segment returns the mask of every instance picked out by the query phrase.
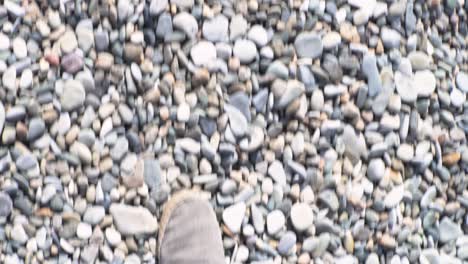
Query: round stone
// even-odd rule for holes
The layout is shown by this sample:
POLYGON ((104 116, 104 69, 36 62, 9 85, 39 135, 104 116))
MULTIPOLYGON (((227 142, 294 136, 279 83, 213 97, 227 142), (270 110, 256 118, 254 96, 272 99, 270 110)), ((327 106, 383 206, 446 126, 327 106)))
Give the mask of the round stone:
POLYGON ((228 26, 229 22, 227 18, 223 15, 219 15, 210 20, 206 20, 203 24, 202 30, 203 36, 206 39, 213 42, 223 42, 228 40, 228 26))
POLYGON ((268 42, 268 35, 266 30, 260 25, 255 25, 251 27, 248 33, 247 37, 260 47, 265 46, 268 42))
POLYGON ((22 59, 26 57, 28 52, 26 43, 24 39, 20 37, 18 37, 13 40, 12 45, 15 56, 19 59, 22 59))
POLYGON ((216 49, 214 45, 210 42, 206 41, 201 41, 199 42, 193 46, 190 52, 191 57, 195 65, 200 66, 205 66, 216 59, 216 49))
POLYGON ((8 217, 10 214, 13 208, 13 204, 11 199, 10 196, 5 193, 1 192, 0 193, 0 218, 8 217))
POLYGON ((457 73, 456 80, 457 87, 461 90, 466 93, 468 92, 468 73, 461 71, 457 73))
POLYGON ((279 210, 274 210, 267 215, 267 230, 270 235, 274 235, 278 233, 284 226, 286 222, 286 219, 283 213, 279 210))
POLYGON ((238 59, 239 57, 240 62, 245 64, 249 63, 255 59, 257 55, 257 49, 255 43, 250 40, 240 39, 235 42, 233 49, 233 53, 238 59))
POLYGON ((327 50, 333 49, 339 46, 341 42, 341 36, 338 32, 332 31, 330 32, 328 32, 322 39, 323 47, 326 51, 327 50))
POLYGON ((312 210, 308 204, 302 203, 297 203, 292 206, 290 214, 291 220, 292 223, 294 227, 298 232, 302 232, 306 230, 312 225, 313 221, 313 214, 312 210))
POLYGON ((383 178, 385 171, 385 166, 384 162, 380 159, 372 159, 369 164, 369 165, 367 169, 367 175, 368 179, 374 182, 378 182, 379 181, 383 178))
POLYGON ((81 239, 87 239, 91 237, 92 233, 92 227, 91 225, 87 223, 82 222, 77 225, 76 232, 77 237, 81 239))
POLYGON ((323 46, 321 38, 315 33, 309 32, 311 33, 300 33, 296 38, 294 44, 296 51, 297 55, 300 57, 306 58, 310 58, 314 59, 320 56, 321 56, 323 50, 323 46))
POLYGON ((422 70, 424 71, 417 71, 414 76, 413 83, 413 87, 415 87, 418 91, 418 96, 427 97, 429 97, 434 91, 436 87, 436 79, 434 75, 431 71, 427 70, 422 70))
POLYGON ((82 84, 78 81, 70 79, 71 80, 66 81, 64 85, 64 89, 62 94, 60 98, 60 102, 63 110, 68 111, 72 111, 83 106, 85 99, 86 93, 84 88, 82 84))

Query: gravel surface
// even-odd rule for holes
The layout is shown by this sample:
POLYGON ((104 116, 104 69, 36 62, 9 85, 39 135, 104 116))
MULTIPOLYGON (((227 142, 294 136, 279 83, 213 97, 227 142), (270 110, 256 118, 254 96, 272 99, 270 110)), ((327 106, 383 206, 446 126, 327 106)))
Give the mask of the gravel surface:
POLYGON ((468 0, 287 0, 117 0, 113 1, 53 0, 35 1, 3 0, 0 11, 0 263, 108 263, 119 264, 156 263, 157 236, 162 207, 172 194, 183 189, 201 190, 214 207, 222 230, 227 263, 393 263, 465 263, 468 259, 468 147, 466 143, 468 130, 468 36, 468 0))

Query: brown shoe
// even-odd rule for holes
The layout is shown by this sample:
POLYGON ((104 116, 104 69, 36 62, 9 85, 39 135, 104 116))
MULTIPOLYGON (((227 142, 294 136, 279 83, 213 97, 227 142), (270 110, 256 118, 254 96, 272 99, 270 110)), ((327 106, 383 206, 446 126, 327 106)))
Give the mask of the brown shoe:
POLYGON ((159 263, 164 264, 182 264, 186 263, 195 264, 220 264, 225 263, 224 252, 219 225, 214 212, 210 204, 206 200, 202 199, 199 193, 192 191, 181 191, 171 198, 164 207, 163 214, 161 219, 159 237, 159 263))

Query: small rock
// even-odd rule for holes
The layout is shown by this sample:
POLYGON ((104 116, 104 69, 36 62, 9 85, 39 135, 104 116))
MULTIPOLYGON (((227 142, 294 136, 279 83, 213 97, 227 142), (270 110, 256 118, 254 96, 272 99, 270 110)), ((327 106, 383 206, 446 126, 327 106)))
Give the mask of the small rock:
POLYGON ((120 233, 126 236, 148 234, 155 233, 158 228, 158 223, 156 217, 151 214, 146 208, 138 206, 131 206, 123 204, 117 204, 113 203, 110 207, 109 211, 113 218, 115 224, 120 233))
POLYGON ((297 53, 299 57, 311 58, 314 59, 320 56, 321 56, 323 49, 322 41, 318 35, 310 32, 311 33, 300 33, 296 38, 294 44, 297 53))
POLYGON ((230 231, 236 234, 240 232, 240 229, 242 224, 243 218, 244 220, 246 210, 246 206, 244 202, 240 202, 224 209, 222 217, 224 223, 230 231))

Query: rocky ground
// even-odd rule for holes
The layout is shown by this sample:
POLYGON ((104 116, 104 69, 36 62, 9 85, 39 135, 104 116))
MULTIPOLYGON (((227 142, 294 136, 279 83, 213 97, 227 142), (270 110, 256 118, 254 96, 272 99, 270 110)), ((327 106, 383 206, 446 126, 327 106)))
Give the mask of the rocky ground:
POLYGON ((468 148, 466 143, 468 128, 468 51, 468 0, 287 0, 51 0, 29 1, 4 0, 0 7, 0 263, 156 263, 158 222, 164 202, 180 189, 201 189, 217 211, 227 260, 236 263, 466 263, 468 259, 468 177, 468 148))

